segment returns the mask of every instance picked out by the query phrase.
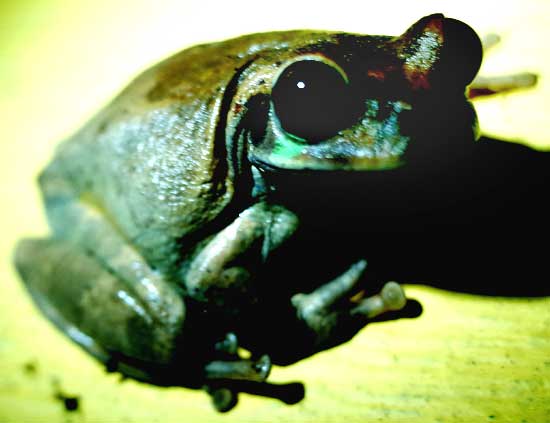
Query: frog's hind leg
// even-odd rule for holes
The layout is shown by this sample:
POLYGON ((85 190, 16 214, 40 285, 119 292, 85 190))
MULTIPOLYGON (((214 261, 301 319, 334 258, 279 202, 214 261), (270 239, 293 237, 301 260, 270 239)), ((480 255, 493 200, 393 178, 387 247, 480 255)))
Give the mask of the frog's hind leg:
POLYGON ((291 299, 292 304, 296 308, 299 319, 305 322, 314 335, 314 349, 319 350, 328 348, 348 340, 372 319, 386 312, 400 310, 404 307, 407 301, 403 290, 400 285, 395 282, 386 283, 379 294, 356 301, 351 301, 359 281, 366 267, 366 261, 359 261, 338 277, 308 294, 301 293, 294 295, 291 299))
POLYGON ((175 355, 185 310, 183 302, 175 296, 170 299, 175 303, 169 305, 172 314, 164 319, 152 310, 146 300, 137 293, 135 288, 94 256, 93 251, 87 251, 71 242, 55 239, 27 239, 20 242, 16 251, 15 262, 28 290, 37 304, 50 320, 73 340, 106 365, 128 376, 141 380, 155 383, 155 378, 160 374, 158 370, 171 363, 175 355))
MULTIPOLYGON (((73 305, 73 301, 64 299, 56 294, 55 286, 52 286, 57 279, 61 284, 64 277, 63 262, 71 263, 71 255, 69 250, 66 255, 61 253, 62 247, 54 241, 38 239, 24 239, 18 244, 15 259, 16 266, 29 293, 40 309, 57 327, 99 360, 105 363, 109 360, 109 353, 92 338, 84 333, 64 316, 63 310, 68 310, 73 305), (58 300, 64 304, 58 305, 58 300), (59 260, 55 259, 59 255, 59 260)), ((73 284, 69 284, 66 288, 71 288, 73 284)))
MULTIPOLYGON (((495 76, 488 76, 478 75, 471 83, 468 90, 468 97, 471 99, 478 97, 486 96, 531 87, 536 85, 538 79, 537 74, 526 72, 512 74, 495 76)), ((487 34, 482 40, 482 45, 484 54, 500 43, 500 37, 496 34, 487 34)))

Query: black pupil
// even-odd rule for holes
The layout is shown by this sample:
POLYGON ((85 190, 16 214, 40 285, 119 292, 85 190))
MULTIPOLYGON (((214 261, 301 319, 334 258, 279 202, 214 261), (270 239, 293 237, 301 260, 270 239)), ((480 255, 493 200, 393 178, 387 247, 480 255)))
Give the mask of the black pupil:
POLYGON ((276 113, 284 130, 288 133, 304 139, 309 142, 316 142, 327 139, 333 136, 339 131, 351 125, 357 117, 357 111, 353 101, 350 88, 343 75, 333 67, 323 62, 312 60, 304 60, 292 64, 285 69, 278 79, 272 91, 272 98, 276 113))

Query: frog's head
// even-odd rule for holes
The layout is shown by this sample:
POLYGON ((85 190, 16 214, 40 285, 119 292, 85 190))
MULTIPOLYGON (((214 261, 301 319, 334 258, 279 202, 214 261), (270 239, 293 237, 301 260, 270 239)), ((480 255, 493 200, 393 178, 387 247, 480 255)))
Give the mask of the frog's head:
POLYGON ((262 169, 361 170, 391 169, 422 155, 444 151, 441 146, 457 135, 474 140, 477 136, 477 122, 475 114, 465 95, 466 88, 478 71, 482 55, 480 39, 467 24, 438 15, 424 17, 399 37, 309 32, 280 33, 281 39, 275 48, 260 50, 242 73, 234 103, 233 135, 248 137, 248 160, 262 169))

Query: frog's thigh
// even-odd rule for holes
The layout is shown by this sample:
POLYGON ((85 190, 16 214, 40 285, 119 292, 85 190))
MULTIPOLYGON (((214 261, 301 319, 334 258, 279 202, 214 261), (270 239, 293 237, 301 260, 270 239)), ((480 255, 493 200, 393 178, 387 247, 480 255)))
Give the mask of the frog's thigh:
POLYGON ((70 337, 101 361, 109 362, 113 355, 117 357, 124 356, 143 361, 158 364, 170 362, 183 320, 185 307, 182 300, 171 304, 172 315, 161 316, 149 305, 150 299, 145 299, 134 290, 132 282, 121 278, 113 269, 106 266, 91 253, 76 245, 67 241, 52 239, 26 239, 19 243, 16 254, 16 264, 29 291, 44 313, 70 337))

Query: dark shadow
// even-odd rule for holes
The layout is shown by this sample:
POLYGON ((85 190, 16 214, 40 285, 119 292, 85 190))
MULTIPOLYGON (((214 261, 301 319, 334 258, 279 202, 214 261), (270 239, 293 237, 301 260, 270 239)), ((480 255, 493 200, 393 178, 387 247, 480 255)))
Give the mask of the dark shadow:
POLYGON ((402 319, 407 318, 416 318, 420 316, 423 312, 423 308, 421 303, 415 299, 408 298, 406 304, 404 308, 398 311, 392 311, 384 313, 375 318, 371 319, 369 324, 389 321, 402 319))
POLYGON ((293 405, 303 400, 305 396, 305 388, 302 382, 295 382, 276 384, 275 383, 243 381, 225 381, 223 386, 239 393, 246 393, 260 396, 268 398, 276 399, 288 405, 293 405))
MULTIPOLYGON (((315 344, 315 335, 300 321, 288 299, 297 292, 310 292, 344 272, 352 263, 364 258, 368 263, 361 289, 368 295, 377 293, 386 281, 427 284, 447 290, 497 296, 550 296, 550 272, 547 262, 550 227, 548 223, 549 209, 546 200, 550 170, 550 154, 536 151, 524 146, 485 138, 476 143, 414 148, 410 165, 392 170, 365 172, 281 172, 271 175, 278 189, 273 200, 298 214, 301 224, 296 233, 268 258, 254 287, 262 301, 247 312, 240 313, 233 324, 239 326, 239 346, 254 352, 268 353, 275 365, 288 365, 349 340, 367 323, 345 325, 331 344, 320 346, 315 344), (447 156, 440 159, 443 150, 447 156)), ((143 363, 132 364, 126 357, 125 368, 115 368, 135 378, 163 386, 182 385, 181 375, 185 375, 185 387, 200 388, 204 385, 200 370, 213 352, 194 350, 180 361, 185 368, 152 369, 142 375, 132 372, 133 368, 146 369, 143 363), (196 363, 197 356, 205 362, 196 363)), ((234 398, 221 409, 225 412, 236 404, 239 391, 276 399, 288 404, 298 403, 305 395, 302 383, 277 384, 224 380, 220 386, 234 393, 234 398)), ((189 314, 199 320, 188 319, 190 330, 185 330, 186 342, 197 347, 214 345, 213 339, 222 339, 226 332, 218 323, 227 317, 210 314, 205 317, 188 302, 189 314)), ((382 315, 368 323, 421 316, 422 304, 410 298, 403 310, 382 315)))
POLYGON ((469 145, 445 146, 445 157, 439 158, 442 149, 426 147, 418 151, 411 165, 392 170, 369 172, 320 172, 298 176, 283 172, 274 176, 279 187, 280 200, 301 216, 301 226, 297 234, 273 261, 274 265, 269 275, 277 285, 294 284, 299 280, 303 290, 312 289, 342 272, 354 261, 364 257, 368 262, 364 288, 374 293, 387 279, 404 283, 422 283, 448 290, 495 296, 550 296, 550 272, 548 257, 550 240, 549 207, 550 153, 540 152, 525 146, 485 137, 469 145))

